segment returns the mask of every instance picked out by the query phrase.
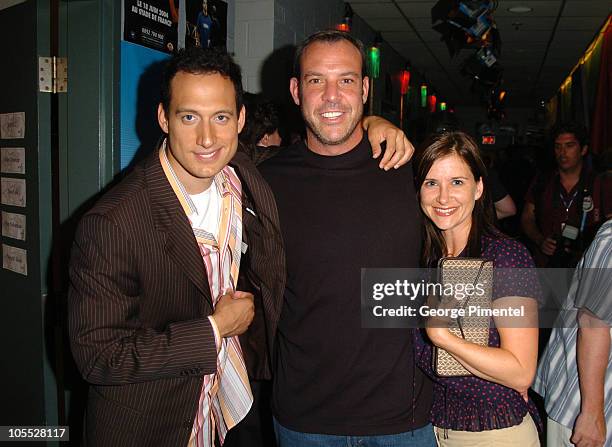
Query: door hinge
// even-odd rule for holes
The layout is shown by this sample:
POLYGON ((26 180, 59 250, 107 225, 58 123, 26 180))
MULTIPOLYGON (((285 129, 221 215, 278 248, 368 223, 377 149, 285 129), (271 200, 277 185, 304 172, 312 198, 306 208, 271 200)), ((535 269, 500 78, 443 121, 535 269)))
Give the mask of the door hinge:
POLYGON ((39 57, 39 92, 56 93, 65 93, 67 90, 67 58, 54 57, 39 57))

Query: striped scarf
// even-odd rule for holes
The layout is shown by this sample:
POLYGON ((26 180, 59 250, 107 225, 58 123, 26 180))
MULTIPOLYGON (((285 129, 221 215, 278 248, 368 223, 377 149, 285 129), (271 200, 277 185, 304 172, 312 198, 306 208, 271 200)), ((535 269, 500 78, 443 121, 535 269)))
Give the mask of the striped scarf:
MULTIPOLYGON (((218 352, 216 373, 204 376, 198 407, 188 447, 213 447, 215 438, 215 428, 222 445, 227 432, 245 417, 251 407, 253 400, 246 369, 238 337, 234 336, 217 340, 218 352)), ((240 181, 231 167, 227 166, 214 177, 215 185, 221 199, 221 212, 218 237, 201 229, 194 228, 194 234, 202 255, 214 307, 225 291, 234 291, 238 280, 242 243, 242 191, 240 181)), ((166 141, 160 150, 160 160, 165 173, 188 218, 198 211, 169 163, 166 152, 166 141)))

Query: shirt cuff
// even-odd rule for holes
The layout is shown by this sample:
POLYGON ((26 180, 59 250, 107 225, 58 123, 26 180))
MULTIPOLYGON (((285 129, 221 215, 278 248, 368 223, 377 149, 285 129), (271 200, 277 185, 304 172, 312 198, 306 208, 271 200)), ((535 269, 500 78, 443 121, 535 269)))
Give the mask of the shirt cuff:
POLYGON ((219 330, 214 319, 212 315, 209 315, 208 318, 212 326, 215 339, 217 354, 220 352, 221 346, 221 341, 222 341, 219 330))

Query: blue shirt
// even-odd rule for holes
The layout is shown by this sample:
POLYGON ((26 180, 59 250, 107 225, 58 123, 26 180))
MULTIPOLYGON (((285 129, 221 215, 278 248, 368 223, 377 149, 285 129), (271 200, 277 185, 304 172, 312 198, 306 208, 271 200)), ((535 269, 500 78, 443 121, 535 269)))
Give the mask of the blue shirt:
POLYGON ((209 43, 210 35, 212 27, 212 20, 209 15, 205 15, 201 10, 198 15, 196 25, 199 36, 200 42, 200 46, 203 48, 209 48, 209 43))

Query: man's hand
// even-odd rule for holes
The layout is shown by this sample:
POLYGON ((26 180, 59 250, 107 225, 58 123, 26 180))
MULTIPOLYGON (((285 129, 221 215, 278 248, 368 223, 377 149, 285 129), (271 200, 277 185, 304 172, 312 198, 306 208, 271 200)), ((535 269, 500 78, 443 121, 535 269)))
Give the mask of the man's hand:
POLYGON ((373 150, 373 158, 378 158, 382 152, 381 144, 384 140, 386 144, 385 152, 378 166, 382 169, 387 170, 392 168, 396 169, 405 164, 409 161, 414 153, 414 147, 406 137, 404 132, 385 119, 375 116, 369 116, 363 118, 362 125, 368 134, 368 138, 373 150))
POLYGON ((606 425, 604 413, 602 411, 595 414, 581 412, 576 420, 572 436, 570 441, 578 447, 603 447, 606 439, 606 425))
POLYGON ((540 244, 540 249, 545 255, 550 256, 554 255, 554 254, 556 250, 556 244, 557 244, 556 240, 550 237, 546 237, 548 238, 544 238, 540 244))
POLYGON ((254 298, 252 294, 245 292, 238 291, 227 293, 220 298, 215 307, 215 311, 212 315, 222 338, 229 337, 242 334, 246 331, 253 319, 254 315, 254 298))

